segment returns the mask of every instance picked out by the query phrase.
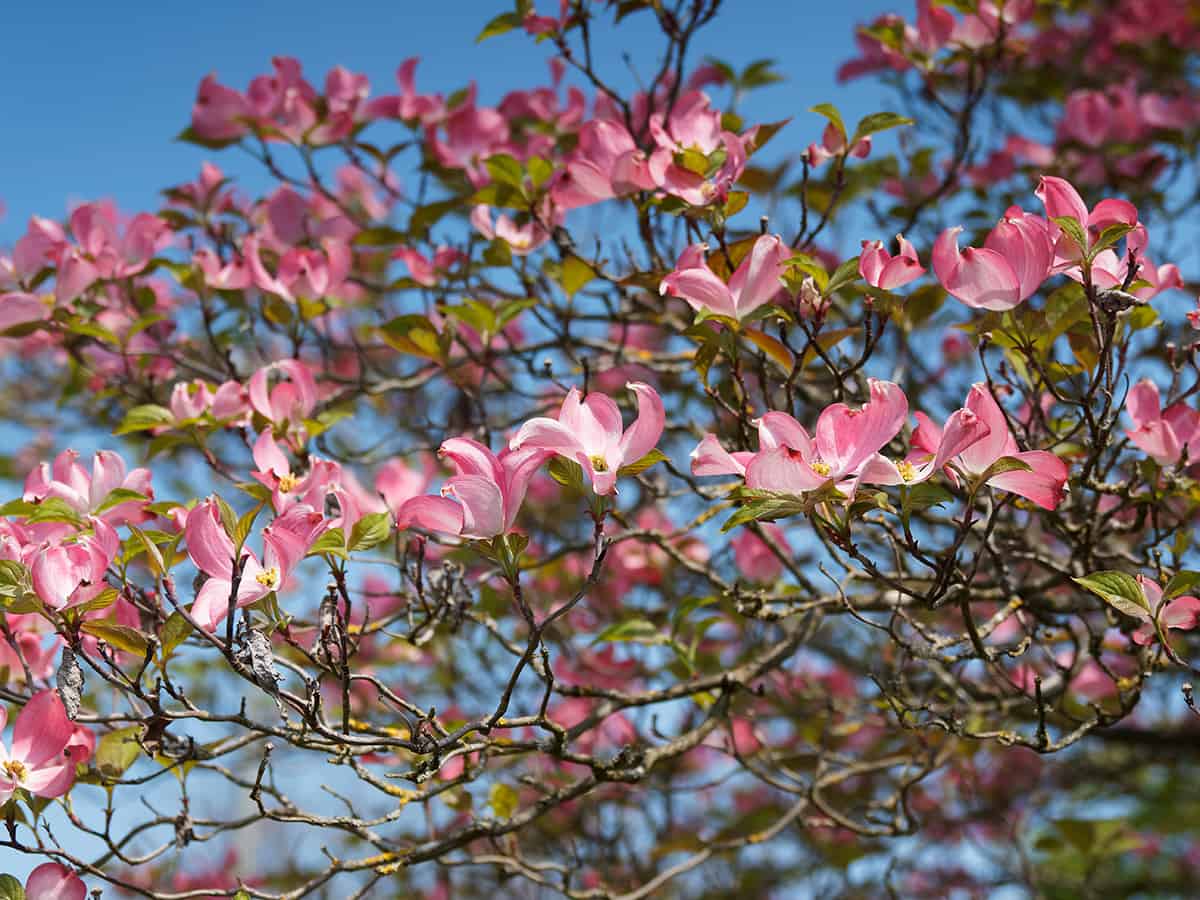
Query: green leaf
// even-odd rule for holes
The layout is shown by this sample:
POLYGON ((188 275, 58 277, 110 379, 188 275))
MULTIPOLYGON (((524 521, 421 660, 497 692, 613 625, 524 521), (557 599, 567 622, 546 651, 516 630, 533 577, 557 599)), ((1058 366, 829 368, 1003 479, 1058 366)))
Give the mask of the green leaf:
POLYGON ((161 630, 160 641, 164 660, 170 657, 179 646, 183 644, 192 631, 192 627, 181 613, 177 610, 171 613, 161 630))
POLYGON ((1086 232, 1081 225, 1078 220, 1070 216, 1057 216, 1052 220, 1068 235, 1082 253, 1086 252, 1088 248, 1088 237, 1086 232))
POLYGON ((582 469, 579 463, 556 456, 550 460, 547 469, 552 478, 561 485, 575 488, 581 491, 584 487, 584 481, 582 469))
POLYGON ((754 344, 786 374, 791 374, 795 361, 794 356, 788 348, 778 340, 765 332, 756 329, 748 328, 741 332, 743 336, 754 344))
POLYGON ((1143 621, 1150 619, 1153 612, 1140 586, 1134 577, 1122 572, 1113 570, 1102 570, 1080 578, 1071 579, 1077 584, 1096 595, 1122 613, 1143 621))
POLYGON ((12 875, 3 873, 0 877, 0 900, 26 900, 26 896, 24 888, 20 881, 12 875))
POLYGON ((657 644, 665 643, 667 639, 659 631, 658 626, 646 619, 635 618, 608 626, 597 635, 592 643, 609 642, 631 642, 657 644))
POLYGON ((498 819, 506 821, 512 817, 519 807, 519 794, 513 787, 503 783, 494 783, 490 789, 488 803, 498 819))
POLYGON ((746 150, 747 156, 752 155, 768 143, 778 132, 792 121, 792 117, 782 120, 758 125, 753 135, 749 138, 746 150))
POLYGON ((118 649, 140 656, 144 656, 150 644, 150 637, 134 628, 120 624, 111 620, 87 620, 80 625, 80 629, 86 633, 98 638, 118 649))
POLYGON ((137 759, 142 751, 137 741, 142 729, 139 724, 112 731, 104 735, 98 742, 93 762, 103 776, 110 779, 119 779, 137 759))
POLYGON ((906 511, 918 511, 943 505, 954 501, 954 496, 947 488, 929 481, 911 486, 901 507, 906 511))
POLYGON ((519 190, 523 189, 524 172, 520 163, 515 157, 508 154, 500 153, 488 157, 484 162, 489 174, 494 182, 510 186, 519 190))
MULTIPOLYGON (((669 458, 657 448, 652 450, 640 459, 633 463, 622 467, 618 471, 618 475, 624 477, 633 476, 642 473, 660 462, 666 461, 669 458)), ((579 464, 575 464, 577 468, 579 464)))
POLYGON ((522 19, 516 12, 508 12, 496 16, 487 23, 476 38, 476 44, 489 38, 503 34, 522 26, 522 19))
POLYGON ((175 416, 166 408, 156 404, 146 404, 134 407, 128 411, 118 428, 114 431, 114 435, 122 435, 172 424, 175 416))
POLYGON ((1032 471, 1032 467, 1027 463, 1013 456, 1005 456, 998 459, 979 476, 979 483, 984 483, 994 476, 1014 471, 1032 471))
POLYGON ((407 237, 404 232, 389 226, 377 226, 358 232, 351 242, 356 245, 373 247, 388 246, 406 243, 407 237))
POLYGON ((149 501, 148 497, 141 493, 131 489, 118 487, 112 490, 95 510, 94 514, 99 515, 123 503, 130 501, 149 501))
POLYGON ((1200 585, 1200 572, 1188 570, 1179 572, 1171 578, 1164 589, 1163 596, 1164 601, 1170 600, 1180 596, 1193 594, 1200 585))
POLYGON ((1099 253, 1115 244, 1133 230, 1133 226, 1123 223, 1115 223, 1103 229, 1096 241, 1089 249, 1088 256, 1089 260, 1095 258, 1099 253))
POLYGON ((222 149, 232 145, 238 143, 238 138, 217 139, 213 138, 203 137, 196 133, 194 129, 189 126, 179 133, 174 140, 178 141, 190 143, 210 149, 222 149))
POLYGON ((564 291, 572 299, 579 290, 596 277, 596 273, 593 267, 581 258, 573 254, 563 260, 561 269, 560 282, 564 291))
POLYGON ((844 141, 848 134, 843 120, 839 111, 833 104, 827 103, 822 103, 810 108, 809 111, 820 114, 829 120, 840 132, 844 141))
POLYGON ((391 517, 389 513, 383 512, 365 514, 353 525, 348 543, 348 549, 352 551, 369 549, 382 543, 387 540, 391 532, 391 517))
POLYGON ((867 116, 860 120, 856 127, 854 134, 848 143, 852 148, 859 140, 870 135, 901 126, 914 124, 914 120, 908 117, 891 112, 879 112, 867 116))
POLYGON ((345 558, 345 536, 342 528, 333 528, 321 535, 309 550, 306 556, 314 556, 329 553, 345 558))
POLYGON ((139 540, 147 554, 149 565, 156 577, 160 577, 167 572, 169 568, 156 542, 149 536, 131 522, 128 527, 133 535, 139 540))
POLYGON ((831 295, 842 287, 859 280, 859 256, 844 261, 834 273, 822 293, 826 295, 831 295))

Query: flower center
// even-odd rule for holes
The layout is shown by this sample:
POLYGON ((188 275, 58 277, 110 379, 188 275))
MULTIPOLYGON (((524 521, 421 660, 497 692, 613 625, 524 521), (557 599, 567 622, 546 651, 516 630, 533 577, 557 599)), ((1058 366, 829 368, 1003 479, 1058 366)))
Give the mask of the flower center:
POLYGON ((914 466, 907 461, 901 460, 896 463, 896 467, 905 482, 910 482, 914 480, 916 476, 916 471, 914 466))
POLYGON ((261 585, 270 589, 274 589, 278 586, 280 578, 280 571, 276 566, 259 573, 256 577, 256 581, 261 585))
POLYGON ((817 474, 823 477, 829 476, 831 469, 830 465, 825 463, 822 461, 814 461, 810 463, 811 469, 817 474))
POLYGON ((590 462, 594 471, 598 473, 608 472, 608 464, 604 457, 598 455, 594 455, 589 458, 590 462))
POLYGON ((278 486, 281 493, 286 494, 292 492, 299 485, 300 479, 295 475, 289 472, 279 477, 279 481, 278 486))
POLYGON ((15 760, 10 760, 3 763, 3 770, 7 776, 15 782, 20 783, 24 781, 28 774, 28 769, 23 762, 15 760))

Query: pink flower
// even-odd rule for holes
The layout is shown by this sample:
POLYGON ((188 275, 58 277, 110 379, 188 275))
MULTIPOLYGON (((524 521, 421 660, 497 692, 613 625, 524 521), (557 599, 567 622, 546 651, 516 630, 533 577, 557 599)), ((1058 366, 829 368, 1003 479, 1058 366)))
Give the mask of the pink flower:
MULTIPOLYGON (((1046 451, 1019 451, 1003 412, 985 385, 979 382, 971 388, 965 407, 989 428, 988 434, 960 452, 952 462, 967 475, 980 476, 1002 457, 1014 457, 1029 466, 1030 470, 1013 470, 992 475, 985 483, 1025 498, 1045 509, 1054 509, 1062 500, 1068 476, 1067 466, 1055 455, 1046 451)), ((935 455, 944 442, 942 430, 921 413, 916 413, 919 425, 912 437, 913 448, 935 455)))
POLYGON ((579 133, 579 142, 560 178, 554 183, 553 192, 554 201, 559 208, 570 209, 642 190, 652 190, 655 185, 648 168, 645 154, 640 150, 624 125, 615 120, 595 119, 584 124, 579 133))
POLYGON ((720 113, 711 108, 709 98, 700 91, 690 91, 679 97, 666 121, 659 113, 650 118, 650 130, 658 146, 651 154, 648 164, 649 173, 659 188, 691 205, 702 206, 724 199, 729 189, 743 171, 747 156, 742 138, 722 128, 720 113))
POLYGON ((89 518, 93 533, 80 536, 72 544, 55 540, 43 544, 34 556, 30 567, 32 583, 35 592, 46 605, 55 610, 87 602, 105 589, 104 574, 119 551, 120 543, 115 531, 103 519, 89 518))
MULTIPOLYGON (((499 214, 493 223, 490 207, 484 204, 474 206, 469 220, 479 233, 489 240, 502 239, 508 244, 513 254, 517 256, 524 256, 536 250, 549 240, 550 234, 540 223, 531 219, 523 225, 518 225, 508 214, 499 214)), ((549 224, 558 224, 556 216, 549 224)))
POLYGON ((1158 387, 1148 379, 1142 379, 1130 390, 1127 401, 1129 413, 1135 427, 1125 433, 1135 445, 1162 466, 1169 466, 1179 461, 1186 448, 1190 461, 1195 461, 1200 451, 1200 413, 1181 402, 1174 404, 1164 412, 1161 408, 1161 401, 1158 387))
POLYGON ((638 416, 633 425, 623 431, 621 413, 616 403, 606 395, 592 392, 585 399, 575 387, 569 392, 556 419, 537 417, 524 423, 509 444, 513 450, 529 447, 548 451, 578 463, 589 475, 596 495, 612 494, 620 467, 637 462, 654 448, 665 426, 665 414, 662 400, 653 388, 641 382, 631 382, 626 385, 638 397, 638 416))
POLYGON ((257 371, 248 382, 248 397, 253 410, 275 425, 300 425, 315 409, 317 401, 317 391, 315 381, 308 366, 298 360, 286 359, 271 364, 257 371), (269 379, 276 372, 287 377, 270 388, 269 379))
POLYGON ((1153 643, 1157 638, 1154 622, 1156 618, 1164 632, 1171 629, 1191 630, 1200 625, 1200 598, 1188 595, 1175 597, 1163 604, 1163 589, 1154 581, 1140 574, 1136 577, 1150 611, 1143 614, 1139 612, 1138 617, 1143 619, 1143 623, 1132 635, 1133 642, 1143 646, 1153 643))
POLYGON ((25 900, 86 900, 87 889, 85 883, 73 872, 60 864, 51 862, 40 865, 31 872, 25 884, 25 900))
POLYGON ((943 428, 938 429, 920 412, 917 416, 923 427, 934 429, 937 433, 936 439, 927 439, 923 446, 916 447, 906 460, 895 463, 878 453, 864 469, 862 476, 864 482, 878 484, 914 484, 926 481, 971 446, 990 434, 990 427, 970 408, 961 408, 950 414, 943 428), (932 450, 928 446, 935 443, 932 450))
POLYGON ((375 482, 376 491, 383 499, 387 507, 395 514, 405 502, 415 497, 421 496, 428 489, 434 474, 434 470, 431 460, 426 456, 423 471, 417 471, 399 458, 392 459, 384 463, 376 473, 375 482))
POLYGON ((947 292, 970 307, 994 310, 1008 310, 1021 303, 1021 284, 1012 264, 996 249, 968 247, 960 252, 958 244, 958 234, 963 230, 960 225, 944 230, 935 242, 932 253, 932 264, 936 276, 947 292))
POLYGON ((852 494, 862 468, 900 431, 907 416, 908 404, 903 391, 894 383, 869 379, 870 400, 859 409, 853 409, 842 403, 831 404, 820 413, 813 437, 790 415, 779 412, 766 413, 759 422, 759 452, 746 464, 745 475, 747 487, 796 494, 813 490, 828 482, 849 482, 847 487, 852 494))
POLYGON ((235 140, 247 132, 246 120, 250 114, 250 107, 245 97, 237 91, 217 83, 215 74, 210 74, 201 81, 192 113, 192 128, 199 137, 215 141, 235 140))
MULTIPOLYGON (((743 577, 758 582, 772 582, 779 577, 783 569, 783 563, 765 541, 752 531, 742 528, 732 541, 736 569, 743 577)), ((785 553, 790 553, 791 549, 783 529, 772 523, 761 523, 760 527, 764 529, 785 553)))
MULTIPOLYGON (((50 689, 34 695, 17 716, 14 724, 11 751, 0 740, 0 804, 6 802, 17 789, 23 789, 36 796, 51 798, 61 796, 69 790, 74 781, 75 763, 62 757, 75 731, 57 694, 50 689)), ((7 709, 0 705, 0 731, 7 721, 7 709)))
POLYGON ((794 494, 806 493, 832 481, 852 494, 864 474, 864 469, 884 446, 898 434, 907 416, 908 404, 903 391, 894 383, 869 379, 870 400, 860 409, 853 409, 842 403, 832 404, 820 413, 813 437, 791 415, 775 411, 767 413, 758 420, 759 452, 727 453, 712 434, 705 436, 692 453, 692 472, 697 475, 739 475, 744 477, 748 487, 794 494))
POLYGON ((872 286, 889 291, 913 281, 926 271, 921 265, 915 249, 902 235, 897 234, 896 238, 901 252, 893 258, 880 241, 863 241, 859 265, 859 274, 872 286))
MULTIPOLYGON (((201 626, 211 631, 228 614, 229 600, 233 590, 235 546, 222 524, 217 503, 210 498, 189 511, 184 528, 188 554, 198 569, 208 577, 197 594, 191 613, 201 626)), ((325 527, 322 515, 298 504, 263 530, 264 554, 262 564, 249 549, 243 547, 241 553, 244 563, 236 597, 236 607, 244 607, 279 589, 325 527)))
MULTIPOLYGON (((1076 241, 1064 232, 1057 237, 1055 271, 1065 271, 1078 263, 1082 255, 1088 252, 1092 238, 1091 231, 1101 232, 1105 228, 1114 224, 1123 224, 1135 229, 1139 225, 1137 209, 1128 201, 1112 198, 1103 199, 1089 212, 1086 204, 1073 186, 1064 179, 1051 176, 1043 176, 1035 193, 1044 205, 1049 219, 1072 218, 1077 222, 1084 233, 1087 246, 1078 247, 1076 241)), ((1141 243, 1145 243, 1143 233, 1141 243)))
MULTIPOLYGON (((154 496, 149 469, 139 468, 127 472, 124 460, 114 451, 102 450, 94 454, 91 475, 78 464, 79 453, 73 450, 65 450, 56 457, 53 464, 41 463, 27 476, 24 487, 24 500, 37 502, 52 497, 60 499, 77 512, 84 515, 96 512, 114 490, 121 489, 135 492, 151 500, 154 496)), ((120 503, 98 514, 100 519, 112 526, 133 522, 146 521, 151 515, 143 510, 147 501, 131 499, 120 503)))
POLYGON ((1027 299, 1035 293, 1050 273, 1054 258, 1054 242, 1048 222, 1041 217, 1028 213, 1015 206, 1010 206, 1000 221, 991 231, 985 241, 984 247, 999 254, 1010 264, 1017 279, 1018 287, 1018 302, 1027 299))
POLYGON ((858 140, 850 150, 846 151, 846 135, 840 128, 830 121, 824 129, 821 144, 811 143, 806 151, 810 165, 817 166, 831 158, 843 153, 856 158, 866 158, 870 153, 872 145, 871 135, 858 140))
POLYGON ((514 448, 497 456, 490 449, 471 439, 461 437, 446 440, 439 449, 439 456, 448 457, 455 469, 455 475, 447 480, 442 489, 443 498, 423 497, 403 502, 397 515, 401 528, 410 523, 466 537, 485 539, 509 532, 512 528, 533 475, 550 454, 535 448, 514 448))
POLYGON ((659 288, 660 294, 684 298, 694 309, 739 319, 771 300, 782 289, 780 280, 793 253, 778 235, 762 235, 758 239, 726 284, 709 268, 704 255, 708 247, 704 244, 694 244, 685 249, 679 258, 675 270, 663 279, 659 288))

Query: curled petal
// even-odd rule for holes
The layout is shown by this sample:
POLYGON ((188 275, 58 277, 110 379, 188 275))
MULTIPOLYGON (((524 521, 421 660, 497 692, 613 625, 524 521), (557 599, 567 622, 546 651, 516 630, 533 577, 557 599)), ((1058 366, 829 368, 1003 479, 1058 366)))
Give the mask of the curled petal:
POLYGON ((1013 267, 1002 255, 993 250, 968 247, 965 251, 959 251, 957 235, 963 229, 959 226, 944 230, 935 243, 933 250, 933 266, 936 276, 949 293, 971 307, 993 310, 1007 310, 1017 305, 1021 299, 1021 286, 1013 267))
POLYGON ((654 388, 641 382, 630 382, 625 386, 638 397, 638 414, 636 420, 622 435, 619 446, 623 463, 628 464, 638 461, 654 448, 662 434, 665 424, 665 412, 662 399, 654 388))

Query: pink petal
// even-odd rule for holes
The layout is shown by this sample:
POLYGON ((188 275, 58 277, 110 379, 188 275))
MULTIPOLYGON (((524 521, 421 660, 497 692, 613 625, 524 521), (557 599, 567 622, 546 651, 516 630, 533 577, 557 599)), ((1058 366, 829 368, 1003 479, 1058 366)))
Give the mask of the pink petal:
POLYGON ((504 504, 500 486, 494 481, 479 475, 463 475, 450 478, 442 488, 443 494, 453 497, 461 503, 463 512, 462 533, 465 537, 488 538, 504 533, 505 528, 504 504))
POLYGON ((995 310, 1009 310, 1020 302, 1020 284, 1013 268, 1006 259, 994 250, 971 248, 959 252, 957 235, 962 230, 960 226, 944 230, 935 243, 933 250, 933 265, 936 276, 949 293, 971 307, 995 310))
POLYGON ((74 873, 58 863, 45 863, 32 870, 25 884, 26 900, 86 900, 87 889, 85 883, 74 873))
POLYGON ((690 454, 692 473, 697 476, 735 475, 744 477, 746 473, 746 465, 753 454, 745 453, 731 454, 722 447, 714 434, 708 433, 690 454))
POLYGON ((1045 509, 1052 510, 1060 503, 1065 492, 1065 486, 1069 473, 1066 464, 1054 454, 1044 451, 1026 451, 1012 455, 1031 466, 1031 471, 1010 471, 993 476, 987 482, 994 487, 1014 493, 1045 509))
POLYGON ((728 290, 735 298, 734 304, 737 318, 746 315, 775 297, 781 290, 780 278, 786 267, 786 262, 793 254, 778 235, 763 235, 757 238, 748 255, 730 278, 728 290))
POLYGON ((397 528, 401 530, 413 527, 458 536, 462 531, 464 523, 463 506, 444 497, 430 496, 420 496, 409 499, 402 504, 396 514, 397 528))
POLYGON ((746 467, 746 483, 748 487, 785 493, 798 494, 815 489, 829 480, 829 476, 820 476, 798 452, 783 447, 757 453, 746 467))
POLYGON ((71 738, 74 728, 67 716, 61 700, 54 690, 45 690, 34 695, 17 716, 14 726, 13 741, 11 751, 12 758, 22 761, 31 767, 37 768, 60 754, 71 738))
POLYGON ((206 500, 192 509, 188 514, 185 525, 185 536, 188 555, 200 570, 211 577, 228 579, 232 577, 235 549, 232 541, 222 525, 218 508, 214 500, 206 500))
POLYGON ((638 415, 633 424, 625 431, 620 439, 619 447, 623 463, 630 464, 639 460, 655 448, 665 426, 665 410, 660 396, 654 388, 641 382, 630 382, 625 386, 638 397, 638 415))

